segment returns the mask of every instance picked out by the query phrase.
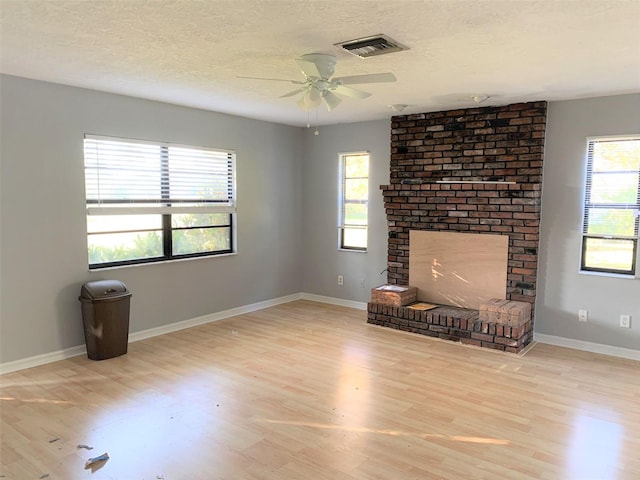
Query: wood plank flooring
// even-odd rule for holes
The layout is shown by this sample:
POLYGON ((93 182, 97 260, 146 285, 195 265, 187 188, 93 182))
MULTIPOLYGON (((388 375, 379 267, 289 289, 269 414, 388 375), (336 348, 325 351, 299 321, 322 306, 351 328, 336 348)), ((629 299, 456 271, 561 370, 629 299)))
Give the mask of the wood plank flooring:
POLYGON ((80 357, 0 376, 1 438, 0 478, 6 479, 103 479, 225 479, 312 480, 499 479, 628 480, 640 478, 640 362, 535 344, 523 357, 472 348, 365 324, 367 312, 307 301, 299 301, 130 344, 127 356, 96 362, 80 357), (108 452, 110 459, 94 472, 84 468, 86 459, 108 452), (82 444, 93 447, 92 451, 76 448, 82 444))

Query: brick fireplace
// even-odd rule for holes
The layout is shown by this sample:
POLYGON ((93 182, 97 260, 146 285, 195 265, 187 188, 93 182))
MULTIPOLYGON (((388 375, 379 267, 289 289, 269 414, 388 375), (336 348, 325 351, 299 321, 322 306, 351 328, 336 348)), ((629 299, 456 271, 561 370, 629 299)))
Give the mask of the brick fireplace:
MULTIPOLYGON (((505 299, 530 303, 532 312, 535 304, 544 140, 546 120, 546 101, 398 116, 391 119, 390 184, 381 186, 388 223, 388 284, 409 285, 409 238, 411 230, 427 230, 509 236, 505 299)), ((368 322, 480 346, 517 352, 532 340, 533 320, 513 328, 479 320, 478 311, 447 306, 428 312, 409 312, 403 307, 392 308, 371 303, 368 308, 368 322)))

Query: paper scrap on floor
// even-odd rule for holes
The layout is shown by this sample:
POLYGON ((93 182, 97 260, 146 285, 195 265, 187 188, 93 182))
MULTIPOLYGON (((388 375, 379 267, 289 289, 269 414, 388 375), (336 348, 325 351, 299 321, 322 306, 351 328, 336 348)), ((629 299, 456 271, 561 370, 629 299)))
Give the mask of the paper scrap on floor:
POLYGON ((95 466, 100 463, 108 461, 110 458, 107 452, 102 455, 88 459, 85 464, 85 469, 91 468, 95 466))

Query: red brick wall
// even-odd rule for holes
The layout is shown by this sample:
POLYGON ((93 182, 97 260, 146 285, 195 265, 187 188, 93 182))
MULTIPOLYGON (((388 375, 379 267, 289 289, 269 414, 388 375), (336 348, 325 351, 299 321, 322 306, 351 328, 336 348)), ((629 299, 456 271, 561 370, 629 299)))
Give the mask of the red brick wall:
POLYGON ((510 105, 397 116, 391 119, 391 144, 390 185, 382 186, 388 225, 388 282, 394 284, 409 284, 409 230, 451 231, 509 235, 506 299, 535 303, 544 138, 546 119, 546 101, 510 105), (515 184, 435 183, 440 180, 517 182, 515 184))

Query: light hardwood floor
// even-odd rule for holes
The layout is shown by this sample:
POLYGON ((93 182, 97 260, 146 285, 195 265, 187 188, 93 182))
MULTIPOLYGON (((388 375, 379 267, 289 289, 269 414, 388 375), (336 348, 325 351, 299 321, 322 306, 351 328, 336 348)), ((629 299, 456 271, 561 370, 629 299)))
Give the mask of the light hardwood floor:
POLYGON ((96 362, 80 357, 1 376, 1 476, 6 479, 84 479, 349 479, 502 479, 622 480, 640 478, 640 363, 539 344, 520 356, 482 350, 367 325, 363 311, 306 301, 295 302, 131 344, 127 356, 96 362), (86 459, 108 451, 111 459, 95 472, 83 469, 86 459), (92 446, 94 450, 77 449, 78 444, 92 446))

